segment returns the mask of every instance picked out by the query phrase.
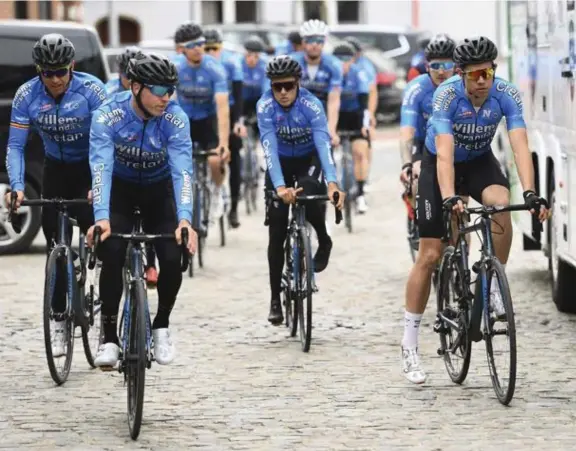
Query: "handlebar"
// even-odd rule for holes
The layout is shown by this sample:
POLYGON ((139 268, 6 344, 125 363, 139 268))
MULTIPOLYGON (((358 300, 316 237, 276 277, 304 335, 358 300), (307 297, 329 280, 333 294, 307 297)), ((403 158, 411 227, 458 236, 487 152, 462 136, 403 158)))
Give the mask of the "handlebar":
MULTIPOLYGON (((134 233, 129 233, 125 234, 119 233, 111 233, 108 239, 118 239, 140 243, 144 243, 156 240, 175 240, 175 237, 173 233, 156 234, 134 233)), ((189 234, 187 228, 182 228, 182 238, 180 246, 182 255, 181 270, 183 273, 187 270, 189 262, 188 249, 189 234)), ((100 238, 102 231, 100 226, 96 226, 94 229, 93 240, 94 242, 93 249, 90 255, 88 263, 88 267, 90 270, 94 269, 96 262, 97 249, 100 242, 100 238)))
MULTIPOLYGON (((328 195, 297 195, 296 198, 296 204, 302 204, 312 202, 326 202, 331 201, 328 195)), ((337 191, 334 195, 335 221, 337 225, 343 220, 342 211, 337 208, 335 204, 337 204, 339 200, 339 194, 337 191)), ((273 200, 282 201, 281 197, 273 190, 268 190, 267 195, 273 200)))

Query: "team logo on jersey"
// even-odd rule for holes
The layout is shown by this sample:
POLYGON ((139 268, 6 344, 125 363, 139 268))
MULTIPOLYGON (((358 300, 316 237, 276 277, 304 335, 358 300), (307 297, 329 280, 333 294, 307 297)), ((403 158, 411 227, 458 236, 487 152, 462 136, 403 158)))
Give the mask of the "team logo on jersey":
POLYGON ((520 91, 518 90, 512 85, 502 81, 498 81, 496 85, 496 90, 499 92, 503 92, 513 99, 517 105, 520 109, 521 112, 523 108, 523 103, 520 91))
POLYGON ((49 104, 44 104, 39 107, 39 112, 45 112, 51 109, 52 107, 52 105, 48 103, 49 104))
POLYGON ((443 110, 444 111, 448 111, 450 107, 452 101, 456 98, 457 94, 455 88, 452 86, 445 88, 436 96, 433 106, 433 111, 435 112, 443 110))

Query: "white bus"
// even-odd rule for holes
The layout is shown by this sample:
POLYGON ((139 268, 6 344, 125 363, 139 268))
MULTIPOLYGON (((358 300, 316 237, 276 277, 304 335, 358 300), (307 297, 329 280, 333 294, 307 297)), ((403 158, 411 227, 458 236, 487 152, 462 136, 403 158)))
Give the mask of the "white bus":
MULTIPOLYGON (((558 309, 564 312, 576 312, 576 200, 576 113, 575 90, 576 68, 575 29, 576 17, 575 2, 567 0, 540 0, 522 1, 510 0, 508 4, 508 39, 510 43, 509 79, 522 90, 530 146, 535 166, 537 191, 551 202, 553 212, 552 219, 544 225, 543 232, 539 231, 535 221, 527 212, 519 212, 512 217, 522 231, 525 250, 543 250, 549 261, 549 268, 551 275, 553 299, 558 309)), ((496 153, 503 158, 509 176, 513 203, 522 202, 522 189, 514 163, 512 152, 505 133, 499 134, 494 144, 496 153)))

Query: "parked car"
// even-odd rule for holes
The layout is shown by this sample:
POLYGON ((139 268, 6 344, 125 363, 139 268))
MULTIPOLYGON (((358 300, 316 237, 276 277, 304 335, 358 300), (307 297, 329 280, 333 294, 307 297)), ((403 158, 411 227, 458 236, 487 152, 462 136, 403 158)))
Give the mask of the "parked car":
POLYGON ((410 61, 413 55, 419 51, 418 44, 419 40, 426 37, 430 37, 430 32, 417 30, 409 28, 366 25, 350 24, 334 25, 330 29, 330 33, 341 38, 348 36, 354 36, 368 46, 379 49, 383 52, 383 56, 396 60, 398 67, 407 72, 410 67, 410 61))
POLYGON ((203 25, 203 29, 214 28, 219 29, 222 33, 225 41, 238 46, 242 48, 246 39, 252 35, 258 35, 264 42, 268 49, 267 53, 273 53, 276 46, 284 42, 287 38, 288 31, 285 26, 279 25, 269 25, 249 23, 242 23, 240 24, 221 24, 203 25))
MULTIPOLYGON (((32 47, 41 36, 48 33, 61 33, 72 41, 76 50, 76 70, 89 73, 107 83, 109 76, 109 69, 102 51, 102 46, 96 30, 92 27, 71 22, 20 20, 2 20, 0 24, 0 193, 2 197, 9 188, 9 180, 5 165, 12 101, 16 91, 23 84, 37 75, 32 59, 32 47)), ((14 233, 11 225, 7 222, 8 212, 3 202, 0 202, 0 254, 16 253, 26 251, 40 230, 40 208, 23 209, 24 215, 22 232, 18 235, 14 233)), ((44 151, 41 139, 32 129, 27 142, 25 156, 26 160, 25 193, 26 198, 38 198, 41 190, 44 151)))

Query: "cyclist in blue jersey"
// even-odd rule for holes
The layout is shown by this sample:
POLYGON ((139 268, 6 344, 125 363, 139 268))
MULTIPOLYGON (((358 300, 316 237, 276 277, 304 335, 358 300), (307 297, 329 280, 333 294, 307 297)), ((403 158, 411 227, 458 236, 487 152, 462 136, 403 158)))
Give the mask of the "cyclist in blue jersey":
MULTIPOLYGON (((230 208, 228 219, 229 224, 233 229, 240 226, 237 209, 240 194, 241 176, 241 162, 240 151, 242 147, 242 137, 246 137, 246 129, 244 125, 243 108, 243 76, 242 64, 240 55, 222 48, 223 40, 221 33, 215 29, 206 29, 203 34, 206 40, 205 51, 223 64, 226 71, 228 83, 230 112, 230 123, 232 127, 229 137, 230 160, 229 164, 230 208)), ((223 212, 215 210, 214 217, 218 218, 223 212)))
POLYGON ((368 161, 367 157, 368 149, 368 133, 370 125, 370 115, 368 109, 368 99, 370 87, 370 81, 369 76, 364 70, 354 63, 355 50, 352 45, 345 43, 335 47, 332 54, 342 62, 344 75, 342 86, 340 112, 337 129, 355 133, 350 138, 354 162, 354 175, 357 186, 356 202, 358 213, 364 214, 368 209, 364 193, 364 186, 368 172, 368 161))
MULTIPOLYGON (((442 251, 443 219, 443 206, 451 207, 458 212, 464 211, 461 195, 469 195, 484 205, 508 205, 510 196, 508 183, 490 147, 500 121, 505 118, 520 180, 525 190, 524 200, 534 214, 538 211, 541 222, 548 217, 547 202, 535 193, 533 162, 529 148, 520 92, 510 83, 500 78, 494 78, 496 67, 497 49, 494 43, 486 37, 474 37, 463 41, 455 48, 453 56, 458 66, 458 75, 451 77, 439 86, 433 96, 432 116, 429 120, 421 166, 417 204, 417 220, 420 236, 419 253, 409 276, 406 291, 405 327, 402 342, 402 368, 404 376, 413 383, 424 383, 426 374, 420 365, 417 351, 419 326, 429 295, 432 275, 442 251)), ((498 231, 493 235, 495 254, 505 266, 508 259, 512 236, 510 214, 498 214, 498 231)), ((497 321, 505 311, 498 283, 491 283, 490 310, 497 321)))
POLYGON ((425 50, 429 43, 431 39, 425 38, 419 41, 418 45, 420 49, 417 53, 414 54, 410 62, 410 67, 407 73, 407 81, 409 82, 418 76, 426 73, 427 69, 426 64, 425 50))
POLYGON ((340 62, 333 55, 322 53, 328 32, 328 27, 324 22, 315 19, 305 22, 300 29, 304 44, 303 52, 294 53, 291 57, 301 65, 303 74, 301 82, 302 87, 306 89, 319 98, 326 112, 328 120, 328 128, 330 133, 332 145, 336 146, 340 143, 337 131, 337 126, 340 107, 340 95, 342 80, 342 68, 340 62))
POLYGON ((108 96, 110 96, 116 93, 129 89, 130 83, 126 76, 126 70, 129 60, 135 57, 140 51, 139 47, 132 46, 125 48, 125 51, 117 56, 116 60, 118 67, 118 76, 108 81, 106 85, 106 89, 108 96))
MULTIPOLYGON (((328 131, 326 115, 319 100, 306 89, 300 88, 299 83, 302 73, 301 66, 289 56, 284 55, 273 58, 267 65, 266 73, 271 82, 272 89, 267 91, 257 103, 257 115, 261 141, 267 164, 265 184, 267 190, 275 190, 284 203, 272 202, 267 205, 267 222, 269 229, 268 257, 271 293, 271 302, 268 320, 274 325, 282 324, 283 318, 280 296, 282 271, 284 263, 284 243, 286 238, 289 212, 287 204, 293 203, 298 192, 303 190, 307 194, 321 194, 326 188, 323 178, 327 181, 328 194, 332 200, 335 192, 339 193, 338 209, 342 208, 345 194, 339 190, 334 163, 331 154, 330 135, 328 131), (294 188, 294 179, 298 179, 298 189, 294 188)), ((314 260, 315 272, 321 272, 327 267, 332 247, 332 242, 327 232, 325 221, 325 211, 319 204, 309 204, 306 210, 307 219, 316 232, 319 244, 314 260)))
MULTIPOLYGON (((41 37, 33 47, 32 56, 38 75, 21 86, 13 98, 6 162, 11 189, 17 193, 17 207, 24 198, 25 176, 26 172, 24 153, 30 127, 34 127, 43 141, 45 153, 41 194, 45 198, 87 198, 90 190, 90 173, 88 161, 89 134, 91 115, 106 98, 105 86, 101 81, 89 74, 74 71, 75 46, 61 34, 48 34, 41 37)), ((47 253, 52 248, 57 232, 57 210, 46 205, 42 210, 42 227, 47 243, 47 253)), ((65 354, 65 321, 52 320, 55 333, 52 343, 53 356, 59 357, 65 354)), ((84 234, 94 221, 89 205, 70 208, 71 215, 75 216, 84 234)), ((66 290, 65 281, 57 279, 53 307, 56 314, 64 311, 66 304, 65 294, 66 290)), ((9 194, 5 201, 9 205, 9 194)))
POLYGON ((276 46, 275 51, 275 56, 282 55, 286 55, 303 50, 303 43, 301 35, 298 31, 293 31, 288 34, 287 40, 280 44, 276 46))
POLYGON ((405 183, 409 183, 411 171, 413 178, 413 189, 416 194, 417 180, 420 173, 420 162, 422 155, 427 122, 432 114, 432 97, 437 87, 447 79, 453 76, 455 68, 453 57, 455 43, 447 34, 440 34, 433 37, 425 50, 428 70, 427 74, 420 75, 409 83, 405 90, 401 110, 400 133, 400 147, 402 164, 401 181, 405 183))
POLYGON ((230 157, 229 149, 230 121, 229 95, 226 70, 223 65, 210 55, 206 55, 204 49, 206 41, 204 37, 202 27, 193 23, 189 22, 180 26, 176 31, 174 39, 177 46, 184 56, 174 62, 178 72, 179 80, 176 91, 179 104, 189 118, 191 134, 194 142, 199 144, 201 150, 221 152, 221 156, 215 156, 208 158, 213 185, 211 214, 215 217, 222 216, 223 206, 221 188, 225 176, 221 171, 221 161, 228 162, 230 157))
POLYGON ((265 48, 264 42, 256 35, 249 37, 244 44, 246 52, 242 61, 242 65, 244 77, 243 85, 244 117, 249 118, 255 116, 256 112, 256 104, 262 94, 270 88, 269 80, 266 76, 266 67, 267 61, 261 55, 265 48))
MULTIPOLYGON (((175 233, 175 241, 157 241, 155 245, 160 266, 158 286, 158 310, 152 325, 155 360, 161 364, 170 364, 175 356, 175 349, 169 331, 169 318, 182 282, 180 241, 183 228, 187 229, 190 237, 189 252, 194 253, 197 237, 191 226, 192 214, 192 145, 187 115, 171 98, 178 80, 176 69, 167 57, 152 53, 138 55, 130 61, 126 72, 131 84, 130 90, 118 94, 101 106, 93 115, 90 137, 90 159, 95 226, 99 226, 102 230, 99 254, 102 264, 100 279, 100 297, 102 301, 103 341, 94 362, 96 366, 112 367, 117 363, 120 350, 117 334, 117 316, 123 289, 122 271, 127 244, 119 240, 106 240, 111 232, 130 233, 133 226, 133 209, 138 206, 142 214, 144 230, 150 233, 175 233)), ((92 244, 94 227, 90 228, 88 239, 92 244)))

